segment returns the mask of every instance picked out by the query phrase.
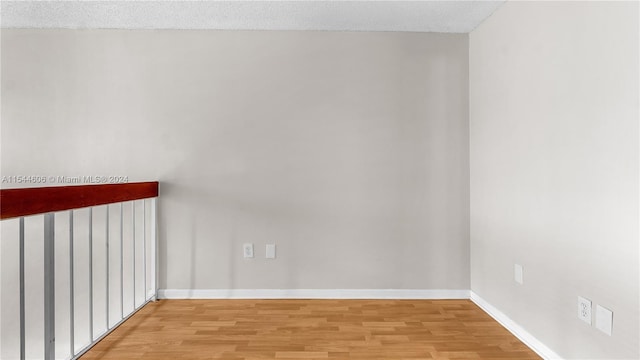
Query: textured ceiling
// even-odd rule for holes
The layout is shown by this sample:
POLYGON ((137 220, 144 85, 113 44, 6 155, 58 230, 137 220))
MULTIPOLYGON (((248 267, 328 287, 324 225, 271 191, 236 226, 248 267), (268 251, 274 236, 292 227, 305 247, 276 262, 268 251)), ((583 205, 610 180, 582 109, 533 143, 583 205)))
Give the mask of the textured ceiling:
POLYGON ((334 30, 357 31, 398 31, 466 33, 471 31, 499 7, 504 1, 43 1, 0 1, 1 24, 2 28, 102 28, 125 29, 220 29, 243 30, 334 30))

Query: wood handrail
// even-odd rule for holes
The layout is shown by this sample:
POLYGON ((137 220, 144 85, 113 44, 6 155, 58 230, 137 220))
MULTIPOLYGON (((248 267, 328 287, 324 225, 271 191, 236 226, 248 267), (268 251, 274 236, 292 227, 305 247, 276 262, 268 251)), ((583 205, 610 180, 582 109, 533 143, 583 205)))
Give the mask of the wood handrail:
POLYGON ((139 182, 137 183, 111 184, 48 187, 9 189, 0 189, 0 219, 4 219, 73 209, 141 199, 158 197, 159 182, 139 182))

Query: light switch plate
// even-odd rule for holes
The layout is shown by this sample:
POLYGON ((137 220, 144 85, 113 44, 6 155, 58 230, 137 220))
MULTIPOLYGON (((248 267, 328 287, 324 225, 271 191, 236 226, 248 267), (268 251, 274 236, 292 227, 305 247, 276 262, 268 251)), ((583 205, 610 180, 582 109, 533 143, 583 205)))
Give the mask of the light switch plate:
POLYGON ((592 304, 591 300, 578 296, 578 318, 590 325, 592 324, 592 304))
POLYGON ((523 269, 522 265, 516 264, 515 263, 514 270, 514 279, 518 284, 522 285, 523 283, 523 269))
POLYGON ((265 257, 268 259, 275 259, 276 257, 276 245, 274 244, 267 244, 266 247, 266 253, 265 257))
POLYGON ((613 312, 610 310, 599 305, 596 305, 596 328, 601 331, 610 336, 612 335, 612 324, 613 312))

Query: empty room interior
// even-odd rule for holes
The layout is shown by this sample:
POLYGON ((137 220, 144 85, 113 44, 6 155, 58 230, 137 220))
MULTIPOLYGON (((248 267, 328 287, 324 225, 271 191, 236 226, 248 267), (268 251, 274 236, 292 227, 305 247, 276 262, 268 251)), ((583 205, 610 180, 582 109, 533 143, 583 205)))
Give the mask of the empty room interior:
POLYGON ((636 1, 199 1, 1 1, 0 233, 0 360, 53 359, 640 359, 640 3, 636 1))

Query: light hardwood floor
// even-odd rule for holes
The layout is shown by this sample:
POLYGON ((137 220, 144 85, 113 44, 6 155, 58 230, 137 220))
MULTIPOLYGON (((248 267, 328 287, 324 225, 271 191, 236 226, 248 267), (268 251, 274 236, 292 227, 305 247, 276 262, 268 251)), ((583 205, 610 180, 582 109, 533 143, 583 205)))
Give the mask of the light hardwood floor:
POLYGON ((469 300, 182 300, 163 300, 148 305, 85 354, 81 359, 233 359, 238 360, 261 359, 386 359, 392 360, 414 359, 541 359, 537 355, 469 300))

